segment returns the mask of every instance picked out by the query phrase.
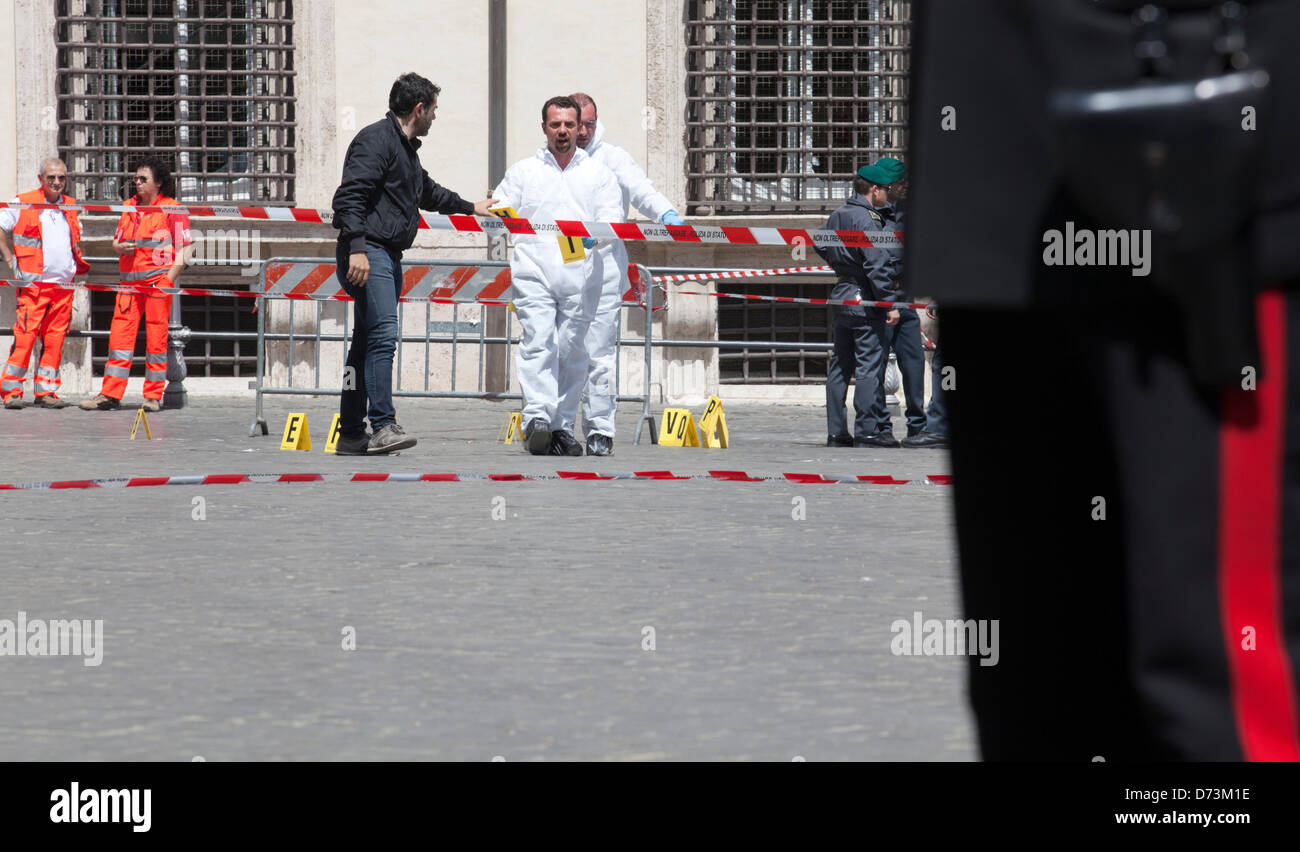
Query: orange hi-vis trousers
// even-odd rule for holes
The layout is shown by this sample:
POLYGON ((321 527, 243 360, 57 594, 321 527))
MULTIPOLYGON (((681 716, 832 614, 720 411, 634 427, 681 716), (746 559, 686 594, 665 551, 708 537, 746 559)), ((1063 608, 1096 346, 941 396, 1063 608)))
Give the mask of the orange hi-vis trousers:
POLYGON ((13 330, 14 340, 8 359, 0 376, 0 400, 7 401, 13 398, 20 398, 36 339, 42 339, 43 350, 33 381, 35 397, 56 394, 60 386, 60 370, 63 343, 70 324, 74 291, 55 287, 27 288, 19 289, 13 330))
POLYGON ((104 370, 103 395, 119 400, 125 395, 132 362, 136 338, 142 314, 145 322, 146 340, 146 370, 143 395, 146 399, 162 400, 166 381, 168 330, 172 297, 164 294, 120 293, 117 297, 110 330, 108 359, 104 370))

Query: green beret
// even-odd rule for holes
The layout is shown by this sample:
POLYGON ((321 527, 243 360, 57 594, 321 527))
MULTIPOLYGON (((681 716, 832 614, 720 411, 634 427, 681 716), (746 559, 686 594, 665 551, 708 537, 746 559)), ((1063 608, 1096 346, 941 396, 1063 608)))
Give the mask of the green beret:
POLYGON ((877 167, 886 169, 890 176, 890 183, 901 181, 906 175, 906 168, 903 163, 892 157, 881 157, 875 164, 877 167))
POLYGON ((869 182, 884 185, 892 184, 902 179, 906 173, 906 169, 902 163, 893 157, 882 157, 873 164, 863 166, 857 171, 858 176, 869 182))

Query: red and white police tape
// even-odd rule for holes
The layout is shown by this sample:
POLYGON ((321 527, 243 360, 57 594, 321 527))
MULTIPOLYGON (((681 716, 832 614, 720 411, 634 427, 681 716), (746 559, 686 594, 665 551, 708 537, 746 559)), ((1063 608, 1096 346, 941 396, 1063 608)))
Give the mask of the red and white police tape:
POLYGON ((902 308, 931 311, 932 316, 938 307, 932 303, 922 303, 845 299, 845 300, 775 296, 716 292, 677 291, 677 293, 681 295, 707 296, 718 298, 733 298, 746 300, 834 306, 860 306, 890 308, 902 308))
MULTIPOLYGON (((295 300, 336 301, 352 301, 341 288, 328 287, 328 281, 304 274, 298 279, 268 287, 266 293, 206 288, 155 287, 147 285, 100 285, 76 283, 69 285, 52 282, 21 282, 10 279, 0 279, 0 287, 45 287, 70 290, 83 289, 91 291, 141 294, 188 295, 260 299, 269 297, 295 300)), ((509 283, 504 291, 468 274, 460 281, 418 275, 431 267, 409 267, 404 278, 402 302, 428 302, 438 304, 459 304, 472 303, 501 306, 509 304, 509 283), (484 291, 498 293, 506 298, 487 298, 484 291), (474 285, 462 291, 462 287, 472 281, 474 285), (415 280, 410 280, 412 273, 416 273, 415 280)), ((928 310, 933 316, 937 308, 933 303, 906 303, 879 301, 807 298, 715 292, 711 293, 679 290, 680 295, 835 306, 866 306, 928 310)), ((640 305, 635 287, 623 294, 623 304, 640 305)), ((296 264, 310 268, 334 270, 334 264, 296 264)), ((492 285, 498 285, 497 275, 493 275, 492 285)), ((460 267, 464 270, 473 270, 477 267, 460 267)))
POLYGON ((829 266, 764 269, 744 269, 713 272, 665 275, 653 277, 656 282, 676 282, 758 277, 769 277, 810 273, 830 272, 834 270, 829 266))
POLYGON ((676 475, 669 471, 646 471, 605 474, 585 471, 559 471, 555 473, 518 473, 496 474, 458 473, 292 473, 198 475, 71 480, 23 484, 0 484, 0 491, 53 490, 152 487, 171 485, 205 486, 280 483, 346 482, 351 483, 452 482, 494 481, 499 482, 556 481, 713 481, 763 483, 905 485, 952 485, 952 475, 928 475, 923 479, 912 480, 896 479, 888 475, 833 475, 809 473, 784 473, 779 476, 753 476, 743 471, 712 470, 705 474, 676 475))
MULTIPOLYGON (((526 236, 560 236, 701 244, 827 246, 898 248, 903 247, 903 232, 871 232, 840 230, 693 225, 680 226, 627 222, 592 222, 577 220, 536 220, 458 215, 420 214, 418 228, 526 236)), ((63 209, 86 213, 127 213, 155 212, 202 217, 230 217, 260 220, 332 223, 333 212, 303 208, 190 205, 140 206, 120 204, 64 204, 0 203, 0 209, 63 209)))
POLYGON ((13 287, 17 289, 33 288, 40 289, 56 289, 75 290, 82 289, 91 291, 150 294, 215 296, 225 296, 241 298, 262 298, 262 294, 251 291, 242 291, 200 288, 155 287, 148 285, 100 285, 84 283, 63 284, 56 282, 29 282, 12 279, 0 279, 0 287, 13 287))
MULTIPOLYGON (((335 263, 291 262, 267 263, 260 281, 265 288, 264 292, 206 288, 156 287, 145 284, 94 285, 20 281, 12 278, 0 278, 0 286, 72 289, 143 294, 218 296, 259 299, 268 297, 304 300, 352 300, 338 283, 335 263)), ((509 305, 511 281, 510 269, 450 263, 404 266, 400 302, 431 302, 441 304, 474 303, 492 305, 509 305)), ((630 283, 622 299, 624 304, 639 305, 643 289, 632 266, 629 278, 630 283)))

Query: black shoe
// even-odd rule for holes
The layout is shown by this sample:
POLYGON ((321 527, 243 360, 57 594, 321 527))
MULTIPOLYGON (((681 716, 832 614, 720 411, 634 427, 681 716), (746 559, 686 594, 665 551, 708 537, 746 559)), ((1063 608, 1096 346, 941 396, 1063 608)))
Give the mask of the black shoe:
POLYGON ((883 432, 864 438, 856 438, 853 444, 857 447, 869 447, 896 448, 900 447, 900 442, 890 433, 883 432))
POLYGON ((559 456, 583 456, 583 448, 570 432, 562 430, 557 430, 551 433, 551 440, 549 454, 559 456))
POLYGON ((543 455, 548 453, 551 447, 551 441, 552 435, 549 422, 540 418, 534 418, 525 426, 525 441, 528 452, 534 455, 543 455))
POLYGON ((406 435, 399 425, 393 423, 382 428, 371 436, 366 451, 368 455, 388 454, 414 447, 418 439, 406 435))
POLYGON ((600 433, 596 433, 588 437, 586 444, 586 454, 590 456, 609 456, 613 454, 612 443, 612 437, 600 433))
POLYGON ((854 446, 854 440, 852 436, 847 435, 828 436, 826 445, 829 447, 850 447, 854 446))
POLYGON ((912 448, 946 448, 949 446, 947 437, 931 433, 923 432, 914 436, 910 436, 902 441, 902 446, 912 448))
POLYGON ((367 455, 372 435, 364 432, 359 437, 351 438, 341 434, 335 445, 335 455, 348 456, 367 455))

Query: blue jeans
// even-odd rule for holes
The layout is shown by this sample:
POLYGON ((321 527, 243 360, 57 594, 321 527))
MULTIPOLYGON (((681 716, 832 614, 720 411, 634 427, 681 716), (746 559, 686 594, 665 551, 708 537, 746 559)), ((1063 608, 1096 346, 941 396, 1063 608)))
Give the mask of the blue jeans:
POLYGON ((874 405, 877 391, 883 381, 887 355, 882 343, 883 331, 883 316, 868 307, 865 318, 836 311, 833 317, 833 346, 828 363, 827 394, 827 421, 829 438, 848 435, 846 397, 850 376, 855 380, 853 403, 855 412, 853 437, 866 438, 876 433, 876 420, 874 405))
POLYGON ((363 437, 368 414, 371 431, 376 432, 396 421, 392 392, 392 367, 398 335, 397 305, 401 280, 401 253, 373 244, 367 245, 366 254, 370 267, 365 287, 356 287, 346 281, 349 258, 348 247, 340 241, 336 251, 337 277, 342 287, 354 301, 354 325, 351 344, 346 361, 345 377, 340 406, 340 434, 350 438, 363 437), (355 381, 349 382, 349 371, 355 381))

